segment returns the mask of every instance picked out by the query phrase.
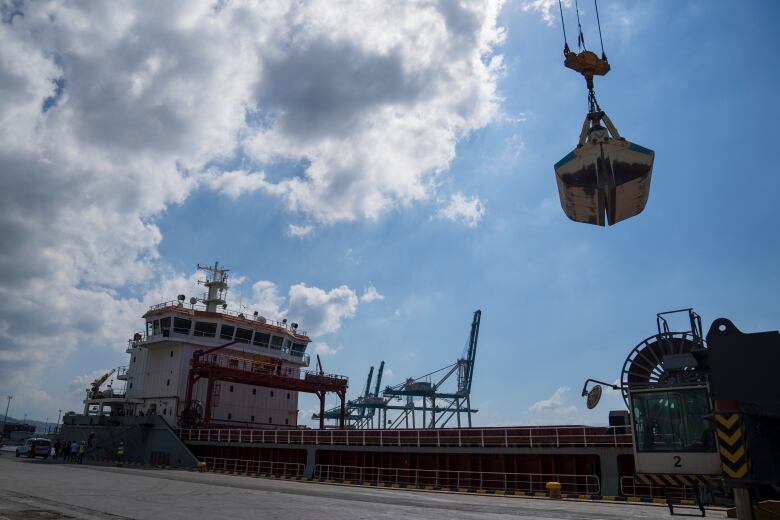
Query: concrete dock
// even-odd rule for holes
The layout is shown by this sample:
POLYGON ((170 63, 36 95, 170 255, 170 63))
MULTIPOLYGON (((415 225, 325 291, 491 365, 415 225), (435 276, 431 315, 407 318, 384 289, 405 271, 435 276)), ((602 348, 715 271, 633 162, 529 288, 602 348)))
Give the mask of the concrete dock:
MULTIPOLYGON (((298 520, 321 518, 325 520, 380 519, 464 519, 485 520, 516 519, 652 519, 671 518, 665 506, 591 502, 553 501, 545 499, 465 495, 444 493, 377 489, 182 471, 65 464, 49 461, 14 458, 12 453, 4 452, 0 458, 0 520, 76 519, 174 519, 209 518, 298 520)), ((708 518, 725 518, 721 511, 708 511, 708 518)))

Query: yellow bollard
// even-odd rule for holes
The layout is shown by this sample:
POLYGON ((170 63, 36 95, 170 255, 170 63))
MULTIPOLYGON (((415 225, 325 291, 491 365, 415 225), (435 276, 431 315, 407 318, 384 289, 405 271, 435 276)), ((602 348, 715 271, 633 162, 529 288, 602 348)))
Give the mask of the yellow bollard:
POLYGON ((197 462, 196 467, 198 472, 205 472, 206 470, 206 463, 204 462, 197 462))
POLYGON ((548 482, 545 487, 549 492, 549 498, 554 499, 562 499, 561 490, 561 484, 558 482, 548 482))

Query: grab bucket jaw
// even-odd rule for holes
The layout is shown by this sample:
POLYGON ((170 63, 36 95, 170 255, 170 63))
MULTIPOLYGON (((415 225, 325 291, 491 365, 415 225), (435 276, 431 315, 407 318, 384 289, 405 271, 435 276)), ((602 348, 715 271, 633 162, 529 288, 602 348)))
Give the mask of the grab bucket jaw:
MULTIPOLYGON (((610 226, 643 212, 648 200, 654 156, 653 151, 619 137, 610 120, 605 120, 614 137, 609 136, 606 129, 600 126, 596 118, 594 126, 589 125, 593 118, 589 113, 588 129, 584 129, 583 134, 587 133, 587 141, 581 136, 581 144, 562 159, 554 166, 561 205, 567 216, 574 221, 604 226, 606 221, 610 226)), ((600 117, 607 117, 601 112, 600 117)))

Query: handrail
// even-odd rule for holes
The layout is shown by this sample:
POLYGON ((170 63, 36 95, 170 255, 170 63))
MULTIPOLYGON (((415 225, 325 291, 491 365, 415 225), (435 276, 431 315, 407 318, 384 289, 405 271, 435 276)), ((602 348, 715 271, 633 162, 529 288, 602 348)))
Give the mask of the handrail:
POLYGON ((314 470, 314 478, 325 480, 338 480, 392 484, 404 484, 416 486, 423 486, 489 489, 493 490, 538 492, 545 491, 545 484, 552 481, 559 482, 563 492, 569 493, 595 495, 600 494, 600 480, 597 475, 589 474, 582 475, 553 473, 516 473, 419 469, 411 468, 391 468, 316 464, 314 470))
POLYGON ((303 476, 304 472, 304 464, 291 462, 263 461, 245 459, 214 457, 199 457, 199 461, 204 462, 208 470, 225 471, 235 473, 252 474, 259 475, 261 474, 283 476, 303 476))
POLYGON ((633 476, 629 475, 620 478, 619 483, 620 493, 625 496, 631 496, 651 498, 661 498, 667 496, 672 498, 687 499, 695 499, 696 493, 694 487, 680 486, 654 486, 651 484, 637 483, 633 476))
MULTIPOLYGON (((128 340, 128 350, 145 344, 162 340, 167 340, 184 337, 191 338, 195 338, 194 341, 190 338, 189 342, 203 344, 204 337, 193 336, 188 334, 183 334, 170 330, 168 335, 159 334, 149 335, 141 332, 136 335, 141 339, 132 339, 128 340)), ((280 356, 285 360, 300 363, 304 366, 310 365, 310 354, 303 352, 294 352, 291 350, 251 344, 253 347, 257 347, 268 350, 274 356, 280 356)), ((219 344, 220 338, 206 338, 207 342, 203 346, 207 348, 212 345, 219 344)), ((256 355, 264 355, 264 353, 260 352, 256 355)))
POLYGON ((278 444, 281 438, 285 444, 418 447, 498 447, 503 448, 526 447, 538 448, 553 447, 632 447, 632 438, 631 434, 618 434, 614 428, 581 427, 544 427, 435 429, 385 430, 359 429, 350 430, 270 429, 233 429, 221 428, 199 429, 179 429, 179 436, 183 441, 208 442, 239 442, 263 444, 278 444))
MULTIPOLYGON (((290 323, 286 321, 281 321, 264 318, 265 321, 258 321, 252 316, 247 316, 244 311, 238 311, 227 309, 220 309, 217 313, 228 316, 246 320, 251 322, 256 320, 260 325, 264 324, 283 329, 295 335, 302 336, 308 336, 307 331, 291 327, 290 323)), ((195 311, 207 311, 207 307, 203 304, 184 304, 177 300, 171 300, 149 306, 149 311, 154 311, 169 308, 173 308, 177 311, 186 311, 190 310, 195 311)))
POLYGON ((293 379, 314 380, 323 380, 327 382, 333 382, 333 380, 340 382, 349 380, 346 376, 334 374, 322 374, 318 372, 302 370, 297 374, 293 373, 289 374, 285 372, 275 373, 277 369, 277 365, 273 363, 267 363, 241 357, 232 356, 221 353, 211 353, 198 358, 197 363, 198 366, 211 366, 251 372, 260 372, 272 374, 293 379))

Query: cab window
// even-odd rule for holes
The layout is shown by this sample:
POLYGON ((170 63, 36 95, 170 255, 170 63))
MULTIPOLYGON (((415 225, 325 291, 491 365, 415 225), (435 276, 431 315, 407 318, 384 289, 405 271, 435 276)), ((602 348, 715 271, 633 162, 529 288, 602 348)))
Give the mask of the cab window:
POLYGON ((247 329, 241 328, 237 328, 235 336, 235 341, 242 343, 249 343, 252 337, 252 331, 247 329))
POLYGON ((194 334, 195 336, 208 337, 215 337, 217 329, 217 324, 209 322, 195 322, 194 334))
POLYGON ((634 392, 631 397, 637 452, 712 452, 716 451, 709 401, 706 389, 701 388, 679 389, 664 391, 634 392))
POLYGON ((174 317, 173 324, 173 329, 175 333, 180 334, 185 334, 185 335, 189 334, 191 326, 191 320, 177 317, 174 317))

